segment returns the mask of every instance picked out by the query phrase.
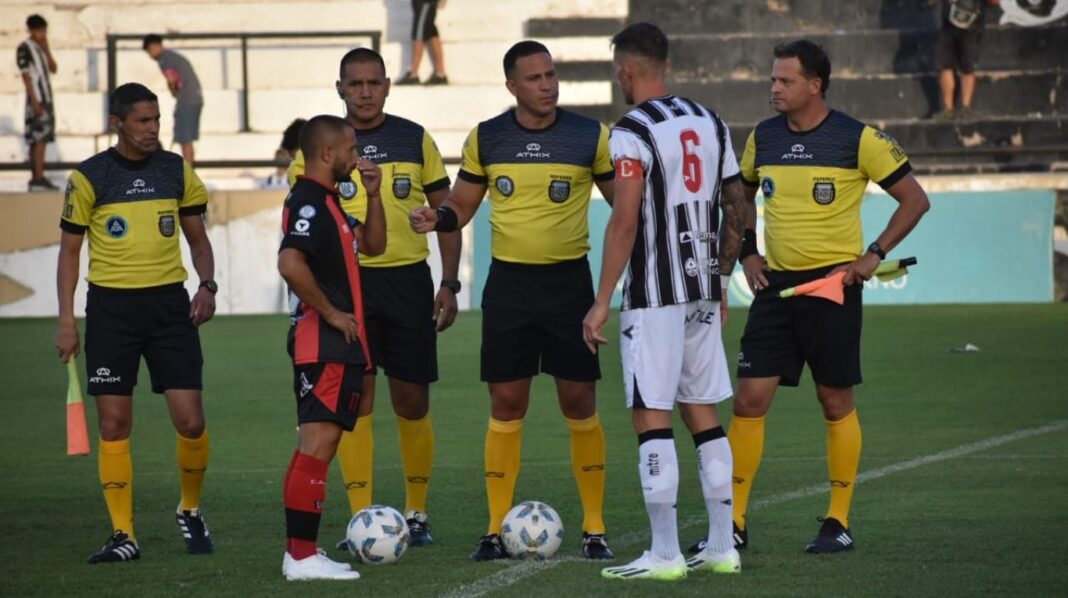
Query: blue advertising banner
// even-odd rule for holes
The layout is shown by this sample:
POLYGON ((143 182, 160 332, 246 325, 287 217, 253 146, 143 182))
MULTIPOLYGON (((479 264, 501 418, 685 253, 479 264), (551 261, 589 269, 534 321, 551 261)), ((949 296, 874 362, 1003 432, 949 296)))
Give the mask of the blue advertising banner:
MULTIPOLYGON (((905 277, 886 283, 873 280, 866 283, 864 302, 869 304, 1020 303, 1044 303, 1053 300, 1053 226, 1055 194, 1052 190, 952 192, 930 194, 931 208, 919 225, 900 246, 894 249, 890 257, 916 256, 919 262, 905 277)), ((481 294, 490 262, 490 228, 487 205, 483 204, 474 220, 472 308, 480 307, 481 294)), ((873 239, 883 230, 897 204, 892 197, 880 194, 866 196, 862 211, 866 242, 873 239)), ((595 199, 591 204, 589 220, 591 237, 590 261, 596 285, 600 268, 604 229, 611 210, 603 200, 595 199)), ((740 269, 736 267, 730 290, 731 305, 748 305, 752 298, 740 269)), ((763 252, 762 198, 758 195, 758 245, 763 252)), ((621 284, 617 284, 613 305, 619 305, 621 284)))

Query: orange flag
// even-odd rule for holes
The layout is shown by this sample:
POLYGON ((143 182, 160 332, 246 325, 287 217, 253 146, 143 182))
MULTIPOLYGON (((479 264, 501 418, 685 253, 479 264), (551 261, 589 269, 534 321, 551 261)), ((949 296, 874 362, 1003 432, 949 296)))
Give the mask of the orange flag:
POLYGON ((84 406, 79 375, 75 358, 72 354, 67 363, 68 375, 68 385, 66 411, 67 455, 90 455, 90 448, 84 406))

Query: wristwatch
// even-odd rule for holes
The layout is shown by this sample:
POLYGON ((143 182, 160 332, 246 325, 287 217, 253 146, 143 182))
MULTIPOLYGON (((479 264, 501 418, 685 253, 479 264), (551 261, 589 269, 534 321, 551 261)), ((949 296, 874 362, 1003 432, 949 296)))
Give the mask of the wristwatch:
POLYGON ((205 288, 214 295, 218 292, 218 287, 217 283, 213 280, 209 279, 210 280, 205 280, 200 283, 198 288, 205 288))
POLYGON ((868 245, 867 251, 871 252, 878 256, 882 260, 886 260, 886 254, 880 244, 876 241, 868 245))
POLYGON ((461 290, 462 286, 460 280, 450 279, 443 279, 440 284, 441 288, 447 289, 451 291, 455 294, 458 294, 461 290))

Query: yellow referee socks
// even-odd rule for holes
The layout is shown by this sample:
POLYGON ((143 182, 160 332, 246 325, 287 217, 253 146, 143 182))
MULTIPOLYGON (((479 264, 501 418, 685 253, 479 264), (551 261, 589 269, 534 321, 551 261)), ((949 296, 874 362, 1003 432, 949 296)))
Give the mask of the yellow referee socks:
POLYGON ((605 479, 605 436, 597 413, 588 418, 580 420, 566 418, 570 432, 570 441, 572 468, 576 479, 584 513, 584 517, 582 531, 594 534, 603 534, 605 530, 603 514, 605 479))
POLYGON ((121 530, 129 535, 132 540, 136 538, 133 526, 133 502, 132 481, 133 473, 129 438, 112 442, 100 438, 98 462, 99 479, 111 521, 113 530, 121 530))
POLYGON ((192 510, 199 507, 203 482, 210 454, 209 435, 206 428, 198 439, 189 439, 177 433, 177 459, 181 489, 180 510, 192 510))
POLYGON ((848 528, 848 518, 862 448, 862 433, 855 408, 848 416, 836 421, 825 420, 827 426, 828 468, 830 488, 830 502, 826 517, 838 519, 844 527, 848 528))
POLYGON ((358 418, 352 432, 343 432, 338 448, 337 453, 352 515, 372 504, 372 479, 374 440, 373 436, 372 413, 358 418))
POLYGON ((485 479, 489 513, 489 521, 488 534, 499 534, 506 514, 511 509, 515 484, 520 468, 522 420, 502 421, 490 417, 485 444, 485 479))
POLYGON ((429 413, 421 419, 411 420, 397 415, 398 437, 405 479, 406 499, 405 513, 412 511, 426 512, 427 497, 435 447, 435 437, 429 413))
POLYGON ((741 529, 746 529, 746 515, 750 492, 761 462, 765 436, 765 417, 748 418, 734 415, 727 434, 733 459, 733 520, 735 525, 741 529))

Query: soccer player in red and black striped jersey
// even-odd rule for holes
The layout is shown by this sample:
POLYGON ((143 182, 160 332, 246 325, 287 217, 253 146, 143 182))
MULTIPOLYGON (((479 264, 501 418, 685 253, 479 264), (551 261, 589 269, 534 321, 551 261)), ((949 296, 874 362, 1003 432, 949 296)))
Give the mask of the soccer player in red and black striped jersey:
POLYGON ((286 579, 359 579, 359 575, 346 564, 333 561, 318 553, 317 536, 323 507, 328 466, 334 456, 343 430, 353 430, 362 390, 362 375, 369 362, 365 333, 357 251, 371 256, 381 254, 386 248, 386 226, 380 193, 381 171, 375 163, 360 158, 354 129, 340 117, 321 115, 313 118, 303 127, 299 142, 306 161, 304 172, 287 197, 283 217, 283 235, 277 267, 289 286, 292 324, 288 335, 288 350, 293 359, 299 428, 299 445, 292 458, 284 480, 287 546, 282 569, 286 579), (353 170, 357 171, 368 194, 366 224, 345 213, 340 204, 337 183, 350 181, 353 170))

